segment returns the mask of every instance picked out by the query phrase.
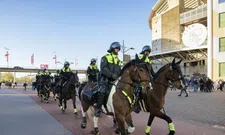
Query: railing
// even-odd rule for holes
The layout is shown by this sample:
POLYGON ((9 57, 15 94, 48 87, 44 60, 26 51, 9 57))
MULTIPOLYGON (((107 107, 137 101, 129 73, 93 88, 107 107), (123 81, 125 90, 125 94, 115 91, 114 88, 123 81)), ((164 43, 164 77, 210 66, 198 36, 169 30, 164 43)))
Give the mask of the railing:
POLYGON ((200 19, 207 17, 207 4, 204 4, 192 10, 185 12, 181 14, 180 15, 180 24, 184 24, 190 22, 200 19))
MULTIPOLYGON (((169 46, 168 45, 168 49, 155 50, 150 53, 153 55, 158 53, 169 52, 174 51, 178 51, 183 49, 187 49, 190 47, 186 47, 184 44, 180 44, 176 46, 171 47, 169 46)), ((206 39, 204 43, 201 43, 203 44, 198 47, 205 46, 207 45, 207 40, 206 39)))

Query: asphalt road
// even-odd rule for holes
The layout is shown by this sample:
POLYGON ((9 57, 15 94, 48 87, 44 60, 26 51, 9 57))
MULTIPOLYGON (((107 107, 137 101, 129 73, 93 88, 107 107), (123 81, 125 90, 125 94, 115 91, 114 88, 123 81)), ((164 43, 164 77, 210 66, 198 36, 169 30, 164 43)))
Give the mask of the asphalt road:
MULTIPOLYGON (((36 96, 36 92, 30 91, 22 91, 21 89, 17 89, 15 93, 11 90, 6 90, 0 91, 0 105, 4 108, 7 104, 6 111, 0 112, 0 135, 4 131, 2 135, 12 135, 20 133, 24 135, 30 134, 49 135, 65 135, 69 134, 78 135, 90 135, 93 128, 93 122, 88 119, 88 124, 86 129, 81 129, 80 125, 82 120, 80 109, 80 104, 77 100, 77 106, 79 117, 77 118, 74 117, 73 112, 71 101, 69 101, 68 110, 66 110, 66 114, 62 114, 56 102, 51 99, 49 103, 40 102, 40 99, 36 96), (4 95, 5 91, 9 91, 8 96, 4 95), (10 127, 12 128, 3 129, 3 127, 10 127), (13 112, 11 115, 7 112, 13 112), (10 123, 13 119, 14 122, 10 123), (20 119, 16 118, 20 116, 20 119), (7 121, 3 123, 3 121, 7 121)), ((188 98, 182 97, 178 97, 179 92, 168 92, 166 98, 166 106, 165 104, 166 113, 173 119, 176 129, 176 135, 225 135, 225 128, 224 120, 225 108, 224 104, 225 100, 225 92, 201 93, 191 93, 188 98)), ((133 119, 136 130, 132 135, 144 135, 144 129, 147 121, 148 115, 147 113, 140 113, 139 115, 133 114, 133 119)), ((113 131, 114 131, 112 120, 109 116, 103 116, 99 121, 99 126, 101 135, 115 135, 113 131)), ((168 132, 168 128, 167 123, 163 120, 156 118, 153 122, 151 133, 154 135, 166 135, 168 132)))
POLYGON ((0 114, 0 135, 72 135, 72 133, 63 126, 44 110, 38 105, 28 96, 19 92, 10 90, 8 89, 1 89, 0 92, 0 105, 1 109, 0 114))

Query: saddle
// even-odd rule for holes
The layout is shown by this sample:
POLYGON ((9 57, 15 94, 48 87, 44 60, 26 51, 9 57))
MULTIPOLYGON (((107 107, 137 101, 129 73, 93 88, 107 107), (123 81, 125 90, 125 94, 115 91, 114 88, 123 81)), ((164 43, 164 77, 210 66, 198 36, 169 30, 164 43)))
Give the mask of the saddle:
MULTIPOLYGON (((96 87, 88 89, 84 91, 83 92, 83 100, 90 105, 95 105, 93 104, 97 103, 98 94, 99 92, 98 93, 99 86, 96 86, 96 87)), ((111 85, 111 84, 107 86, 108 91, 107 89, 103 105, 106 106, 108 99, 109 95, 113 85, 111 85)))

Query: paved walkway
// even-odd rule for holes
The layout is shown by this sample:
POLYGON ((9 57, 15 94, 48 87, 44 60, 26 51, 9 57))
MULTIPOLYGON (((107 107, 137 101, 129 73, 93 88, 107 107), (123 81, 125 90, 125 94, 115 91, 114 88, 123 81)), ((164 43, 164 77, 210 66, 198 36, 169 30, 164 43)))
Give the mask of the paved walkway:
POLYGON ((12 90, 6 89, 0 89, 0 108, 1 106, 0 113, 0 135, 73 135, 70 131, 65 128, 48 113, 39 106, 28 96, 12 90))

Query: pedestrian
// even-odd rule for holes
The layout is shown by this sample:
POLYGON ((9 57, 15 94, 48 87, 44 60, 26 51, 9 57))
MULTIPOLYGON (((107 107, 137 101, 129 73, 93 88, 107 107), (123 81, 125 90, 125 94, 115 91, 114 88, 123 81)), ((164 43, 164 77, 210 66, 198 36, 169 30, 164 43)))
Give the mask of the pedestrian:
POLYGON ((197 92, 198 90, 198 82, 196 78, 195 77, 193 84, 194 82, 194 92, 197 92))
POLYGON ((24 91, 26 91, 27 84, 26 81, 23 85, 24 87, 24 91))
POLYGON ((0 80, 0 90, 1 88, 2 82, 0 80))
POLYGON ((188 84, 189 82, 187 78, 183 79, 185 80, 184 83, 185 81, 185 86, 182 87, 181 90, 180 94, 177 96, 181 96, 184 91, 186 94, 185 98, 186 97, 188 97, 188 90, 187 92, 188 84))

